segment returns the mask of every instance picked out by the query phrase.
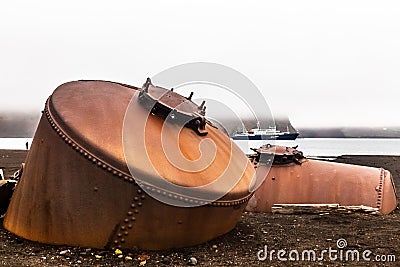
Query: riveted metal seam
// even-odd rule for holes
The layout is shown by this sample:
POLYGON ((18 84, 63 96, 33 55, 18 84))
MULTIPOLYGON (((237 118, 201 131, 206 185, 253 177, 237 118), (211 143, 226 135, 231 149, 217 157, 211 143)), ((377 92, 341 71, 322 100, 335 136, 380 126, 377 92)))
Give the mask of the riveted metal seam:
MULTIPOLYGON (((48 121, 52 128, 64 142, 72 148, 86 159, 90 161, 98 167, 110 173, 126 182, 131 183, 138 187, 140 187, 136 182, 132 175, 121 170, 115 167, 103 160, 98 157, 82 146, 63 130, 61 126, 57 122, 51 113, 50 108, 51 95, 47 100, 45 106, 44 113, 48 121)), ((218 200, 210 203, 204 200, 181 195, 161 189, 149 184, 145 184, 146 189, 161 195, 166 195, 170 197, 176 198, 188 203, 194 203, 204 205, 219 207, 223 207, 236 206, 244 203, 250 199, 253 194, 250 194, 240 199, 229 201, 224 201, 218 200)))
POLYGON ((128 211, 126 212, 126 216, 120 224, 119 229, 115 233, 113 239, 112 237, 111 249, 114 250, 117 248, 122 248, 125 242, 134 226, 133 224, 136 222, 138 214, 140 213, 140 210, 143 205, 143 201, 146 199, 146 195, 144 193, 141 189, 137 189, 135 196, 133 198, 128 211))
POLYGON ((385 170, 382 168, 380 168, 380 172, 379 183, 377 193, 377 208, 380 210, 382 206, 383 195, 383 191, 384 175, 385 170))

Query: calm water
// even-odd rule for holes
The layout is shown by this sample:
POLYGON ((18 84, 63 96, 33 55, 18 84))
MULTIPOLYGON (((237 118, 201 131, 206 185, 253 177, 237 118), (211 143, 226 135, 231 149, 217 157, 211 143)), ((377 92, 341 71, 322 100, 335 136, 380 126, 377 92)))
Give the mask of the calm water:
MULTIPOLYGON (((298 149, 302 151, 307 156, 337 156, 345 154, 352 155, 400 155, 400 139, 382 139, 332 138, 297 138, 299 139, 289 141, 283 140, 275 141, 275 145, 294 146, 298 145, 298 149)), ((25 149, 26 141, 30 145, 32 141, 32 138, 0 138, 0 149, 25 149)), ((250 148, 256 148, 269 141, 256 141, 236 140, 235 143, 246 153, 251 153, 250 148)))
POLYGON ((29 147, 32 141, 32 138, 0 138, 0 149, 26 149, 26 142, 28 142, 29 147))
MULTIPOLYGON (((305 156, 337 156, 346 154, 349 155, 400 155, 400 139, 377 139, 355 138, 297 138, 299 139, 289 141, 283 140, 279 140, 275 141, 275 145, 294 146, 298 145, 298 150, 302 150, 305 156)), ((250 148, 256 148, 260 146, 264 143, 268 143, 268 141, 254 141, 239 140, 235 141, 245 153, 251 153, 250 148)))

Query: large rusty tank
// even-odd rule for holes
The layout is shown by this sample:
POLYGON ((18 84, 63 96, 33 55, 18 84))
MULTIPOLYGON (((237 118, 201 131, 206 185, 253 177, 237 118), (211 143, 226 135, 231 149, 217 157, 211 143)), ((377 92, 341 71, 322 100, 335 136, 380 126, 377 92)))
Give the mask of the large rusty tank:
POLYGON ((271 212, 274 205, 281 204, 337 204, 341 206, 356 206, 369 207, 381 214, 388 214, 396 208, 397 200, 392 177, 389 171, 381 168, 377 168, 309 159, 303 156, 303 153, 295 148, 281 146, 265 145, 253 151, 257 153, 251 156, 256 168, 257 179, 264 179, 260 187, 256 190, 247 207, 247 211, 264 212, 271 212))
POLYGON ((186 98, 172 91, 152 85, 149 78, 142 88, 106 81, 76 81, 60 85, 48 99, 32 143, 21 178, 14 193, 4 221, 5 228, 18 236, 39 242, 99 248, 137 248, 154 250, 188 246, 204 242, 230 231, 237 223, 251 195, 248 189, 255 173, 253 167, 245 155, 229 138, 210 123, 204 116, 204 102, 199 106, 192 102, 190 97, 186 98), (177 141, 184 164, 193 163, 196 170, 187 170, 170 161, 164 150, 164 146, 177 141), (159 179, 184 188, 207 188, 198 197, 186 194, 186 190, 174 191, 159 186, 159 179), (177 201, 178 206, 162 201, 163 197, 177 201), (218 186, 212 186, 222 175, 224 179, 218 186), (211 158, 212 160, 205 168, 198 167, 211 158), (207 195, 220 196, 217 200, 207 199, 207 195), (123 141, 123 134, 131 135, 127 142, 123 141), (137 147, 144 144, 146 149, 145 153, 137 147), (172 123, 168 118, 179 119, 172 123), (126 157, 132 158, 127 163, 126 157))

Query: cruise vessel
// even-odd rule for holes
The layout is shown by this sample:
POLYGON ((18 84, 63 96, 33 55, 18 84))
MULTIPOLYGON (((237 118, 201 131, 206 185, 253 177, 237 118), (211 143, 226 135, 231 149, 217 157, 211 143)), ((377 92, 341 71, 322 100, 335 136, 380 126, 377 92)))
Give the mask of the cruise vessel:
POLYGON ((294 140, 298 137, 299 133, 296 131, 294 132, 290 132, 288 128, 287 131, 281 131, 276 129, 276 127, 271 127, 264 129, 260 128, 259 122, 258 124, 257 122, 257 127, 247 131, 245 129, 244 131, 235 133, 231 138, 234 140, 294 140))

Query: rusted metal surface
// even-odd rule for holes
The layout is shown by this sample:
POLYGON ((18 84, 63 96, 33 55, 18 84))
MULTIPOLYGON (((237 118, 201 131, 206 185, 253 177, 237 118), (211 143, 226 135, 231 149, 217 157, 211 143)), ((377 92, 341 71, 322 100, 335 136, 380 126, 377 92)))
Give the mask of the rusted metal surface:
POLYGON ((271 163, 274 165, 284 165, 292 163, 299 164, 301 165, 305 158, 302 152, 297 150, 297 146, 295 147, 276 146, 274 145, 267 144, 257 149, 252 149, 255 153, 254 155, 250 155, 251 161, 252 161, 258 164, 265 165, 270 165, 271 163))
MULTIPOLYGON (((260 155, 255 156, 256 174, 258 178, 266 178, 250 200, 246 209, 250 211, 269 212, 274 204, 331 204, 336 203, 342 206, 367 206, 378 209, 381 214, 388 214, 396 208, 397 202, 395 190, 392 177, 389 171, 383 169, 322 161, 306 159, 296 150, 292 148, 280 147, 276 147, 276 158, 270 170, 264 162, 257 162, 257 159, 260 155), (282 158, 286 159, 285 164, 282 164, 282 158)), ((257 150, 258 154, 271 154, 271 147, 263 147, 257 150)))
MULTIPOLYGON (((138 103, 134 108, 138 117, 143 116, 148 112, 138 101, 140 88, 115 83, 96 81, 80 81, 67 83, 57 88, 47 102, 46 107, 35 134, 20 181, 13 196, 4 221, 5 228, 19 236, 36 241, 53 244, 62 244, 100 248, 128 248, 161 249, 188 246, 204 242, 230 231, 236 224, 250 197, 248 188, 255 171, 251 164, 247 163, 240 180, 233 189, 222 198, 204 206, 190 208, 176 207, 159 202, 145 192, 135 181, 128 170, 124 155, 122 141, 122 128, 125 112, 131 99, 138 103)), ((209 167, 196 173, 187 172, 174 168, 162 152, 161 133, 163 118, 153 114, 148 117, 146 125, 146 142, 151 160, 164 174, 163 179, 185 186, 196 186, 209 183, 218 177, 225 170, 228 163, 248 162, 246 157, 223 133, 208 124, 205 125, 206 136, 199 135, 190 128, 183 128, 179 136, 182 154, 195 158, 200 156, 199 145, 205 138, 211 138, 217 149, 215 159, 209 167), (229 154, 231 148, 233 153, 229 154)), ((145 173, 146 166, 141 165, 141 159, 144 155, 137 154, 137 169, 145 173)), ((177 193, 170 197, 183 197, 177 193)))
POLYGON ((143 105, 146 108, 150 109, 150 112, 164 119, 169 119, 169 122, 180 124, 186 127, 193 129, 198 135, 203 136, 207 135, 208 132, 204 129, 207 121, 204 116, 206 107, 204 100, 200 107, 191 101, 190 101, 193 95, 193 91, 188 98, 186 98, 174 92, 173 89, 167 91, 163 88, 155 86, 152 84, 150 79, 148 78, 139 94, 139 103, 143 105))

